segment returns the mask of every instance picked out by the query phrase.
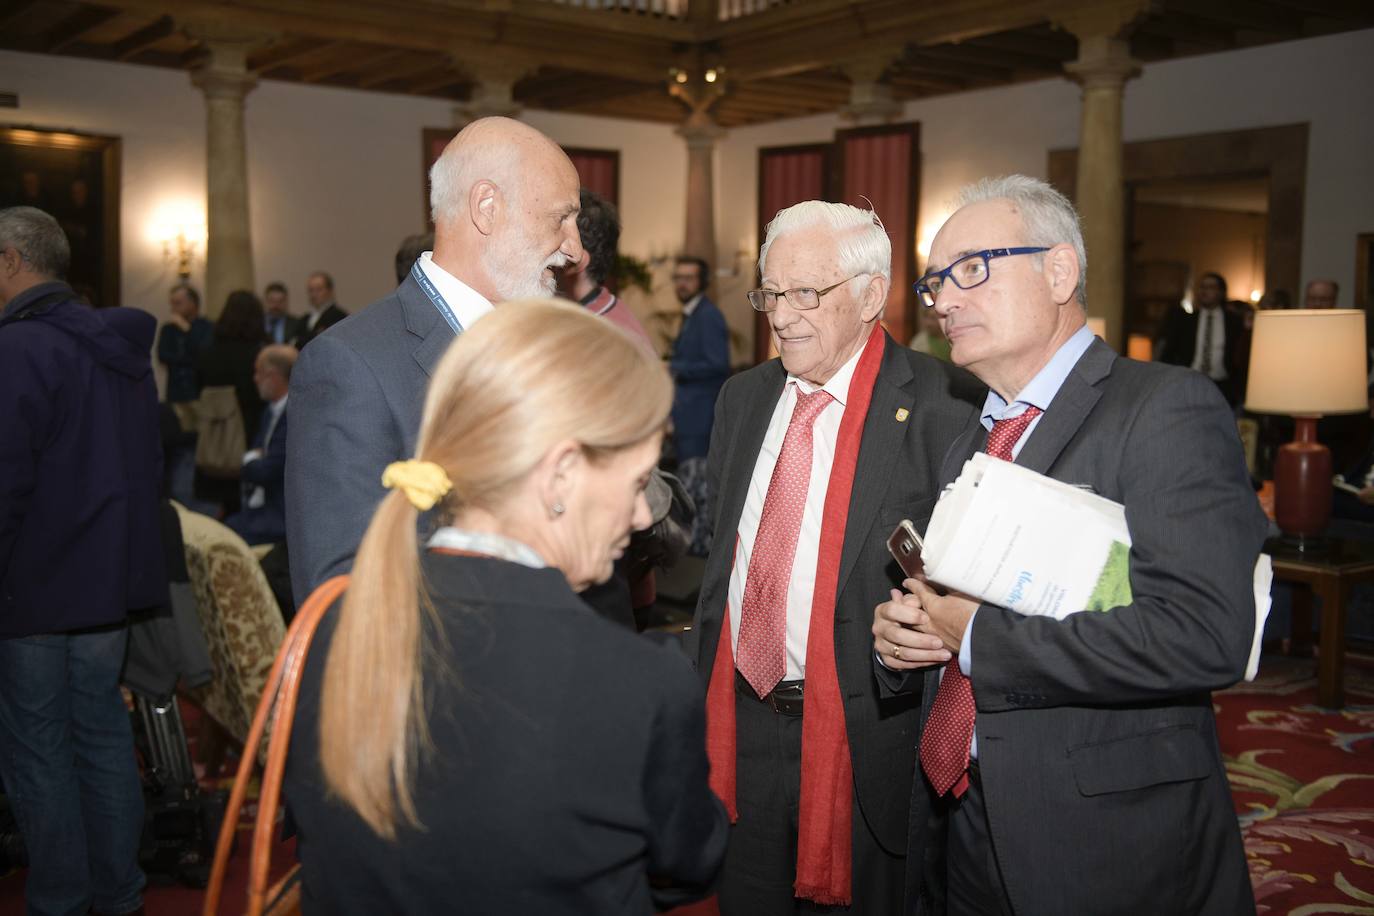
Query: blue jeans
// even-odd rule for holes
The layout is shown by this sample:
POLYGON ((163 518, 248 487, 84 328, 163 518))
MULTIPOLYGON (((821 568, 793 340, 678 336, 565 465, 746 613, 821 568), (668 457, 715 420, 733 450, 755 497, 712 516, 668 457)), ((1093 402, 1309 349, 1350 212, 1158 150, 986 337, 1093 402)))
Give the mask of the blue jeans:
POLYGON ((100 913, 123 914, 139 908, 145 878, 137 863, 144 805, 129 717, 118 687, 127 641, 126 624, 73 632, 0 640, 0 773, 24 839, 30 862, 25 891, 29 916, 84 916, 92 907, 100 913))

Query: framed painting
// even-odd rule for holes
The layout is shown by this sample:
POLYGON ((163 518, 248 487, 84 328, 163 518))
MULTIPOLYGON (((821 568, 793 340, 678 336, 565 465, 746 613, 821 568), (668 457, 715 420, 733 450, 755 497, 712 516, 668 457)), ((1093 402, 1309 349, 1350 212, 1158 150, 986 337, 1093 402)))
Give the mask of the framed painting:
POLYGON ((1357 235, 1356 272, 1355 307, 1374 312, 1374 274, 1374 233, 1362 233, 1357 235))
POLYGON ((0 124, 0 207, 23 205, 38 207, 54 216, 65 231, 73 254, 67 278, 75 290, 97 307, 120 306, 120 242, 119 238, 120 138, 0 124))

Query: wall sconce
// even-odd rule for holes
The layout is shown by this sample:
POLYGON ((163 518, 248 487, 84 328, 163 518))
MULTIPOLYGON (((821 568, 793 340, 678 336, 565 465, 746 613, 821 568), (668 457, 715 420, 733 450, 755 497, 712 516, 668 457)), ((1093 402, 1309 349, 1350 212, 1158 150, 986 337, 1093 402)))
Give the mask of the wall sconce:
POLYGON ((189 281, 192 264, 198 252, 203 250, 207 232, 205 219, 202 209, 193 204, 182 203, 163 207, 152 223, 149 234, 152 240, 161 246, 164 262, 175 266, 179 279, 183 282, 189 281))

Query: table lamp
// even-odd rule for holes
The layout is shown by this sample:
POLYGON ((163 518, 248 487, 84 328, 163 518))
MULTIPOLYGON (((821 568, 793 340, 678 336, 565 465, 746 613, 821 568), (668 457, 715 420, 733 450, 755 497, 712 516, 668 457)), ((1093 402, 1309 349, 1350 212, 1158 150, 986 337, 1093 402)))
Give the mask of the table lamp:
POLYGON ((1279 448, 1274 465, 1276 523, 1285 537, 1302 549, 1324 530, 1330 518, 1332 502, 1332 463, 1329 449, 1317 441, 1316 422, 1321 415, 1355 413, 1368 410, 1364 311, 1332 310, 1266 310, 1255 313, 1245 407, 1252 412, 1289 415, 1295 418, 1295 439, 1279 448))

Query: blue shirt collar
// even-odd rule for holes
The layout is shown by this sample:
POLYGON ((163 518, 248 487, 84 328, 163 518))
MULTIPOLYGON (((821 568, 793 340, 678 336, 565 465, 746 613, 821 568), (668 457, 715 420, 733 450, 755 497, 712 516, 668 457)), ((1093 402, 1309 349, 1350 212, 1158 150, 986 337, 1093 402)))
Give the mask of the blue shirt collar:
POLYGON ((990 388, 986 397, 981 416, 981 424, 990 431, 996 420, 1020 415, 1030 405, 1046 411, 1068 375, 1095 337, 1085 324, 1064 342, 1049 361, 1031 380, 1009 405, 996 391, 990 388))

